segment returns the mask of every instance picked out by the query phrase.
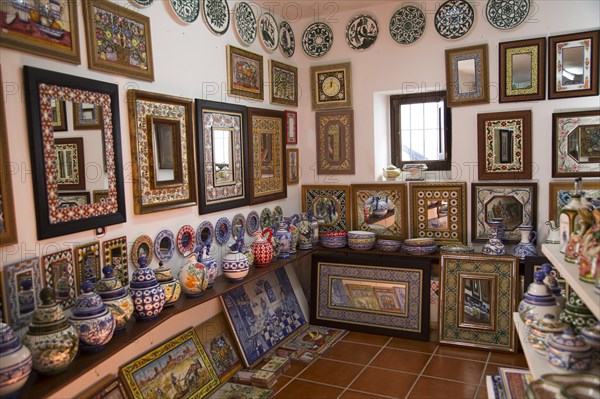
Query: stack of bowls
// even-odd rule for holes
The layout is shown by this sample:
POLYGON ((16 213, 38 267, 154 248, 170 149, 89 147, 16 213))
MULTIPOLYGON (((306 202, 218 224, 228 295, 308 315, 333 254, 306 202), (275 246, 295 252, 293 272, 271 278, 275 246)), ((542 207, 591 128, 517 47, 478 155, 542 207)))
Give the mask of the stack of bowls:
POLYGON ((433 238, 412 238, 404 241, 403 250, 409 254, 414 255, 427 255, 435 252, 437 248, 437 244, 433 238))
POLYGON ((394 252, 400 250, 400 249, 402 245, 401 241, 394 240, 390 239, 379 239, 376 241, 376 245, 379 250, 387 252, 394 252))
POLYGON ((327 248, 342 248, 346 247, 348 241, 347 236, 347 231, 334 231, 332 232, 322 232, 320 237, 321 245, 327 248))
POLYGON ((376 237, 375 233, 371 232, 363 231, 349 231, 347 235, 348 237, 348 245, 351 249, 360 250, 368 250, 373 249, 375 245, 376 237))

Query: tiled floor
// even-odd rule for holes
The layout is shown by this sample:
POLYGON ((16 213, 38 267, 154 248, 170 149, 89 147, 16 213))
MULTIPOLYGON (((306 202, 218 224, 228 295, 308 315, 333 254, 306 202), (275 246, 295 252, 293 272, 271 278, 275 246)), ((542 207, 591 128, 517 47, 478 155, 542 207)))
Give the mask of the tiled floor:
POLYGON ((296 363, 278 381, 274 389, 276 393, 275 399, 371 399, 394 398, 458 399, 467 398, 483 399, 487 397, 485 382, 485 375, 497 374, 497 366, 527 368, 526 360, 522 354, 502 354, 481 350, 443 346, 433 342, 425 342, 360 333, 350 332, 311 365, 307 366, 296 363))

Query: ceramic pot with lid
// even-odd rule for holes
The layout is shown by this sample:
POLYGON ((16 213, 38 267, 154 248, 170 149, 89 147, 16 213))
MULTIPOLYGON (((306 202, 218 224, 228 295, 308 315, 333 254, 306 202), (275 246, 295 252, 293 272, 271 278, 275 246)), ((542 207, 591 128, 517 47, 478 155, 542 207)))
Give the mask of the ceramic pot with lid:
POLYGON ((600 321, 595 324, 595 325, 582 328, 581 332, 581 336, 592 348, 594 353, 593 357, 596 364, 600 364, 600 321))
POLYGON ((133 301, 134 307, 134 315, 137 321, 150 321, 156 319, 162 310, 166 299, 164 290, 158 282, 153 272, 147 265, 147 260, 145 256, 140 256, 138 262, 140 266, 133 274, 130 284, 129 293, 133 301))
POLYGON ((546 337, 550 334, 561 334, 566 330, 570 328, 568 324, 562 322, 552 315, 547 315, 542 319, 533 321, 530 325, 530 330, 529 341, 536 350, 544 356, 547 348, 546 343, 546 337))
POLYGON ((534 274, 535 281, 528 288, 527 292, 523 295, 523 299, 520 303, 518 309, 521 319, 528 325, 535 320, 540 320, 549 315, 558 318, 562 308, 556 301, 555 297, 552 293, 547 285, 542 282, 546 274, 542 270, 538 270, 534 274))
POLYGON ((588 370, 591 366, 592 362, 592 347, 581 338, 574 335, 573 331, 569 329, 561 334, 551 334, 546 337, 547 351, 547 358, 551 365, 559 369, 571 372, 580 372, 588 370))
POLYGON ((593 314, 573 289, 570 293, 564 308, 559 316, 560 320, 570 325, 573 330, 578 335, 584 327, 595 325, 597 321, 593 314))
POLYGON ((553 269, 552 265, 548 263, 541 264, 541 269, 545 275, 543 282, 547 285, 554 296, 558 304, 563 308, 566 302, 566 299, 562 293, 562 288, 559 283, 556 277, 553 273, 553 269))
POLYGON ((32 356, 30 350, 22 344, 20 340, 9 325, 0 322, 0 397, 5 398, 14 397, 18 397, 18 392, 23 386, 27 380, 32 369, 32 356))
POLYGON ((234 244, 230 246, 230 251, 222 258, 222 264, 223 274, 227 277, 230 282, 238 282, 243 280, 247 275, 250 268, 248 260, 244 254, 240 252, 244 245, 243 238, 239 238, 234 244))
POLYGON ((112 314, 115 320, 115 334, 123 332, 133 313, 133 302, 126 289, 123 285, 120 278, 114 276, 112 267, 107 265, 102 270, 104 277, 95 283, 95 289, 102 299, 102 301, 112 314))
POLYGON ((159 267, 153 271, 158 282, 163 289, 165 293, 165 302, 164 307, 172 306, 176 303, 180 296, 181 292, 181 286, 179 281, 173 277, 171 269, 163 265, 163 261, 159 261, 159 267))

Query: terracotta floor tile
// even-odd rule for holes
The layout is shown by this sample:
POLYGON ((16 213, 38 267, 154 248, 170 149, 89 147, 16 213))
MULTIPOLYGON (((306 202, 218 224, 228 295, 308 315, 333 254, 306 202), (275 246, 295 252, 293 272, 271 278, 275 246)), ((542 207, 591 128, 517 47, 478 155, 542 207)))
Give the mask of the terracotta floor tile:
POLYGON ((342 339, 342 340, 346 341, 366 344, 382 346, 386 344, 390 339, 390 337, 381 335, 370 334, 366 333, 349 331, 342 339))
POLYGON ((344 388, 347 387, 362 370, 364 366, 341 362, 333 360, 323 359, 317 359, 314 363, 296 377, 299 378, 339 386, 344 388))
POLYGON ((284 376, 294 377, 297 375, 307 367, 307 364, 301 362, 293 361, 292 360, 291 366, 288 370, 284 372, 284 376))
POLYGON ((440 345, 435 353, 437 355, 465 359, 481 361, 485 362, 488 358, 489 352, 485 350, 470 349, 468 348, 453 347, 440 345))
POLYGON ((322 355, 322 357, 332 359, 360 364, 366 364, 370 362, 381 348, 376 346, 359 344, 357 343, 343 341, 339 341, 335 345, 322 355))
POLYGON ((491 363, 514 367, 529 368, 526 360, 524 354, 520 353, 513 354, 503 353, 496 353, 492 352, 489 361, 491 363))
POLYGON ((416 375, 368 367, 358 377, 349 388, 360 391, 366 392, 398 398, 404 398, 409 391, 417 377, 416 375))
POLYGON ((273 389, 273 392, 277 392, 282 388, 290 381, 293 379, 290 377, 284 376, 280 376, 275 384, 271 389, 273 389))
POLYGON ((499 375, 498 368, 499 366, 502 367, 501 365, 493 364, 489 364, 489 362, 486 366, 484 373, 484 376, 491 375, 499 375))
POLYGON ((475 396, 474 395, 474 399, 488 399, 487 388, 486 384, 485 383, 481 385, 479 385, 479 386, 475 396))
POLYGON ((477 385, 471 385, 457 382, 437 380, 437 379, 425 377, 421 376, 408 396, 409 399, 472 399, 477 389, 477 385))
POLYGON ((352 390, 346 390, 339 399, 380 399, 384 398, 383 396, 375 395, 363 392, 356 391, 352 390))
POLYGON ((294 380, 274 396, 275 399, 336 399, 343 391, 343 389, 306 381, 300 380, 294 380))
POLYGON ((433 353, 438 346, 438 342, 422 341, 412 340, 401 338, 395 337, 385 346, 392 348, 409 350, 428 353, 433 353))
POLYGON ((471 384, 478 385, 485 367, 485 363, 439 356, 435 355, 431 360, 422 374, 429 376, 442 378, 471 384))
POLYGON ((388 348, 384 348, 370 364, 370 366, 379 367, 399 371, 420 374, 429 359, 432 355, 428 354, 388 348))

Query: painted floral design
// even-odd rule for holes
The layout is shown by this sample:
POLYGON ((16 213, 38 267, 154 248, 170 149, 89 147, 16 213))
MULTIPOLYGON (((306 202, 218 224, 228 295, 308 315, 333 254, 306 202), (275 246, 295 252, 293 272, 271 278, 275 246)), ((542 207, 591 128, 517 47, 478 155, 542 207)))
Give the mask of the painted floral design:
POLYGON ((226 32, 228 28, 229 24, 229 9, 226 1, 222 0, 204 0, 204 13, 210 29, 217 33, 221 34, 226 32))

